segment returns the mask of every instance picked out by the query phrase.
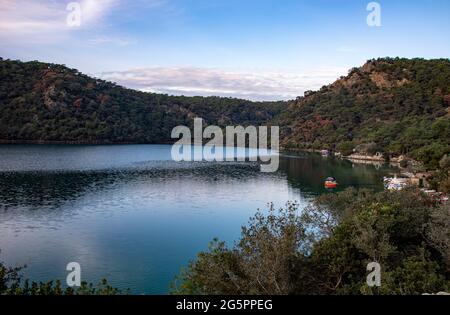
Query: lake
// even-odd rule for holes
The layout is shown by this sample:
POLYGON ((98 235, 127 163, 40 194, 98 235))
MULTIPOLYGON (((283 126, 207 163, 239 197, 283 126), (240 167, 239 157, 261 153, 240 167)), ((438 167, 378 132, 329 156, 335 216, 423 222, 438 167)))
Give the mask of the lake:
POLYGON ((231 244, 240 236, 240 229, 259 208, 264 210, 270 201, 280 208, 288 201, 297 201, 304 207, 316 196, 327 192, 323 187, 324 179, 329 176, 337 177, 341 189, 352 186, 383 190, 382 177, 396 170, 386 166, 358 165, 347 161, 310 154, 281 154, 279 171, 275 173, 261 173, 258 164, 253 162, 172 162, 169 145, 127 145, 93 146, 38 145, 2 145, 0 151, 0 260, 11 266, 28 265, 24 272, 26 277, 40 281, 59 279, 64 283, 67 275, 65 268, 69 262, 79 262, 82 269, 82 279, 94 283, 106 277, 112 285, 123 289, 130 288, 134 294, 166 294, 175 275, 193 259, 199 251, 206 250, 214 236, 231 244))

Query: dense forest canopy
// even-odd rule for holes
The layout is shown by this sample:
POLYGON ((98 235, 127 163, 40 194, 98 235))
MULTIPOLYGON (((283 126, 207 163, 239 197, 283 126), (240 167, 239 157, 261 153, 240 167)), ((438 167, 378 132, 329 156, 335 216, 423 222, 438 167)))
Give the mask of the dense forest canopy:
POLYGON ((253 102, 239 99, 215 97, 195 97, 173 96, 140 92, 122 87, 110 82, 91 78, 65 66, 38 62, 27 62, 0 60, 0 140, 29 141, 56 141, 90 143, 119 143, 123 142, 142 143, 162 143, 171 141, 170 135, 173 128, 178 125, 193 125, 193 117, 202 117, 206 123, 222 126, 233 124, 252 125, 260 125, 270 120, 279 114, 284 104, 283 102, 253 102))
POLYGON ((370 61, 360 68, 350 70, 349 75, 340 79, 316 92, 310 92, 290 103, 288 108, 275 120, 284 128, 282 137, 284 146, 288 148, 313 149, 330 149, 349 153, 355 148, 362 148, 372 155, 378 151, 388 156, 405 154, 423 162, 431 167, 436 167, 440 159, 450 152, 450 60, 446 59, 433 60, 415 59, 395 59, 385 58, 370 61))
POLYGON ((350 70, 348 76, 341 78, 334 83, 290 102, 253 102, 239 99, 216 97, 196 97, 174 96, 141 92, 125 88, 110 82, 91 78, 65 66, 38 62, 23 62, 0 59, 0 141, 15 141, 95 143, 162 143, 171 142, 170 136, 172 128, 178 125, 192 126, 194 117, 202 117, 208 125, 279 125, 282 131, 280 140, 285 149, 330 149, 350 154, 355 148, 369 154, 380 152, 387 156, 398 155, 408 155, 431 168, 437 167, 441 158, 450 152, 450 59, 427 60, 419 59, 384 58, 369 61, 361 67, 350 70))

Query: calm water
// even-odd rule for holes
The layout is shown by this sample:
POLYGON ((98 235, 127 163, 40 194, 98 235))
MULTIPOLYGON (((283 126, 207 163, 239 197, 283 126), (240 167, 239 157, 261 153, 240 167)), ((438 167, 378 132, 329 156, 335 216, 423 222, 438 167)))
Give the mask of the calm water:
POLYGON ((274 202, 276 206, 282 206, 289 200, 295 200, 305 206, 313 197, 326 192, 323 186, 324 177, 335 176, 341 184, 340 189, 350 186, 382 189, 381 178, 393 170, 384 166, 379 168, 368 165, 353 165, 349 162, 309 154, 285 155, 281 158, 279 172, 272 174, 261 173, 256 163, 171 162, 170 146, 158 145, 86 146, 0 146, 0 259, 8 265, 28 265, 24 275, 35 280, 66 279, 66 264, 73 261, 81 263, 83 280, 94 282, 106 277, 115 287, 130 288, 134 294, 166 294, 173 277, 200 251, 207 249, 208 242, 216 236, 232 244, 240 235, 240 228, 258 208, 265 208, 268 202, 274 202))

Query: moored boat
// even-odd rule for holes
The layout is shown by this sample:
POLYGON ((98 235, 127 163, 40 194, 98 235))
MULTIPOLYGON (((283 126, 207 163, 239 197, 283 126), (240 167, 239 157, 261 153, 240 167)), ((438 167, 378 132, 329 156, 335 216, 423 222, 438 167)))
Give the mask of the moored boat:
POLYGON ((325 188, 330 189, 337 188, 338 184, 335 178, 331 177, 330 177, 325 180, 325 185, 324 183, 325 188))

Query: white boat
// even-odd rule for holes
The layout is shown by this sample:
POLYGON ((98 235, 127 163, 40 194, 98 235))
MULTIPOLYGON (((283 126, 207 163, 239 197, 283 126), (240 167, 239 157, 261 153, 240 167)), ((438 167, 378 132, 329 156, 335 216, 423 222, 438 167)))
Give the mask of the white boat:
POLYGON ((407 178, 399 178, 395 177, 393 178, 389 178, 385 177, 384 180, 384 185, 386 189, 391 190, 401 190, 405 188, 410 185, 410 180, 407 178))

